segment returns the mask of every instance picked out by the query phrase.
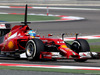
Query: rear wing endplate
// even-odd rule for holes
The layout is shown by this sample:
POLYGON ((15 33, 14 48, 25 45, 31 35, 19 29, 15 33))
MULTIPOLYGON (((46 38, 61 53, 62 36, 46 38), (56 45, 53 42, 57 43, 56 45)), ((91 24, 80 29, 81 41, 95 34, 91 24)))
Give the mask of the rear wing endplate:
POLYGON ((11 24, 0 24, 0 29, 11 29, 11 24))

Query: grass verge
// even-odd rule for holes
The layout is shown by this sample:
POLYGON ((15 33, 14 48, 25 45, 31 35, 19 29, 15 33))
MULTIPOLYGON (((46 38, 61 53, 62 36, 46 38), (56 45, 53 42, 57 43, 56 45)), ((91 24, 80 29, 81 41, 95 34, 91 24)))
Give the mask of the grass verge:
POLYGON ((93 52, 100 52, 100 45, 90 45, 90 50, 93 52))
POLYGON ((35 71, 48 72, 56 72, 69 73, 75 73, 79 74, 77 73, 87 74, 85 73, 90 74, 100 74, 100 71, 95 71, 97 70, 93 71, 95 70, 82 70, 68 69, 60 69, 46 68, 42 68, 28 67, 16 67, 4 66, 0 66, 0 69, 7 70, 18 70, 31 71, 35 71))
MULTIPOLYGON (((12 21, 24 21, 24 15, 20 15, 6 14, 0 14, 0 21, 9 21, 7 22, 12 21)), ((61 17, 48 16, 42 16, 32 15, 28 15, 27 19, 29 20, 27 21, 37 21, 50 20, 59 20, 60 18, 61 17)))
MULTIPOLYGON (((100 45, 99 44, 97 45, 90 45, 90 48, 93 53, 93 51, 96 52, 100 52, 100 45)), ((88 42, 89 43, 100 43, 100 39, 91 39, 87 40, 88 42)))
POLYGON ((87 41, 90 43, 100 42, 100 39, 88 39, 87 41))

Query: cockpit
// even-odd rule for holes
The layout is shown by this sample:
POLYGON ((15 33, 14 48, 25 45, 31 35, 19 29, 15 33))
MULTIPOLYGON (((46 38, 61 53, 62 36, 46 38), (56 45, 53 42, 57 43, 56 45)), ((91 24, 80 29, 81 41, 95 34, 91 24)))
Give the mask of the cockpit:
POLYGON ((27 33, 28 34, 32 37, 34 37, 32 38, 36 37, 36 32, 34 30, 31 30, 27 31, 27 33))

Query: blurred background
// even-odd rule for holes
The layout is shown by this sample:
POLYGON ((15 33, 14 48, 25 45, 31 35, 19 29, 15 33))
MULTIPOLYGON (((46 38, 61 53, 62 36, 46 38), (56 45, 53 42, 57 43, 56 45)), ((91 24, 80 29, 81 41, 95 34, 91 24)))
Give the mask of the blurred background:
POLYGON ((100 6, 100 0, 0 0, 0 5, 25 5, 27 3, 29 5, 41 5, 48 6, 46 5, 51 6, 71 6, 69 5, 74 6, 100 6))

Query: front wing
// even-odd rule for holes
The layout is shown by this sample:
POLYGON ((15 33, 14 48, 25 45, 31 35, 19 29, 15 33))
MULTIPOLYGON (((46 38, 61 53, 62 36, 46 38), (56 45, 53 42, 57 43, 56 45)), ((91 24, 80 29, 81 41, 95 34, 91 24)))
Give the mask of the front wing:
MULTIPOLYGON (((100 58, 100 53, 94 52, 80 52, 79 54, 80 58, 76 57, 78 56, 74 57, 72 56, 69 58, 65 57, 67 56, 63 56, 58 52, 42 52, 40 55, 40 59, 87 59, 100 58)), ((20 53, 20 58, 27 58, 25 53, 21 54, 20 53)))

